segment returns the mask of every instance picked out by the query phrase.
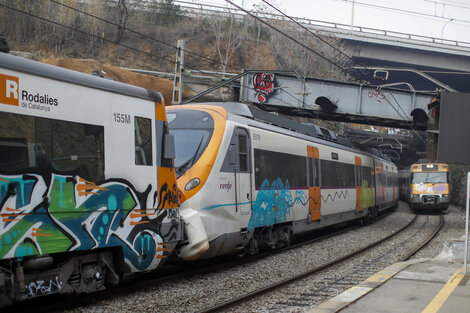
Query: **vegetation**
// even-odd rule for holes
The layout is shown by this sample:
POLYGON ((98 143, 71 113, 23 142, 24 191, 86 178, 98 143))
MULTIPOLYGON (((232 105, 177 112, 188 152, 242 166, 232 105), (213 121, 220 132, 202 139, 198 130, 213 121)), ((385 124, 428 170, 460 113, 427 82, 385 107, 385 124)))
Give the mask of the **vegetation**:
MULTIPOLYGON (((71 57, 80 58, 91 58, 102 62, 116 65, 172 72, 174 68, 175 46, 178 39, 185 39, 186 49, 198 55, 185 54, 185 68, 235 72, 239 72, 244 68, 255 68, 293 70, 302 75, 309 75, 347 80, 346 76, 334 66, 309 52, 252 18, 236 16, 232 14, 219 14, 204 16, 184 11, 172 0, 92 0, 84 1, 62 0, 0 0, 0 33, 6 37, 11 49, 32 52, 35 58, 71 57)), ((310 34, 300 31, 288 23, 279 21, 269 21, 278 27, 339 64, 346 62, 326 45, 310 34)), ((267 13, 267 8, 261 6, 257 8, 260 14, 267 13)), ((337 46, 334 39, 323 36, 337 46)))

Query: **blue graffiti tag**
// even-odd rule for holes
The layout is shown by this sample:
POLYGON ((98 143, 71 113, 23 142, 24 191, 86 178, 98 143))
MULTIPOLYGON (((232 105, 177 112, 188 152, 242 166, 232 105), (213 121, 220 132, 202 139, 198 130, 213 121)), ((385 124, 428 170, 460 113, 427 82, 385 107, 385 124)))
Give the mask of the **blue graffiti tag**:
POLYGON ((252 208, 252 215, 248 227, 250 229, 257 227, 270 225, 287 221, 289 216, 293 215, 292 207, 297 203, 306 204, 308 200, 304 191, 300 190, 295 190, 295 197, 293 197, 288 180, 284 183, 280 178, 276 178, 270 186, 269 179, 265 179, 261 185, 257 195, 256 200, 252 208))

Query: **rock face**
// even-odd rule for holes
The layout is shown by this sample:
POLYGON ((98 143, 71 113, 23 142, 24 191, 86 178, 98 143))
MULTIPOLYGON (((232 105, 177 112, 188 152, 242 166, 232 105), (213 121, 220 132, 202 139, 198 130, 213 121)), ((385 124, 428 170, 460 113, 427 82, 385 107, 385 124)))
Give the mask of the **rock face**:
MULTIPOLYGON (((76 59, 69 58, 65 59, 48 59, 42 60, 42 62, 53 65, 81 72, 91 74, 94 72, 99 75, 111 78, 117 81, 141 87, 160 92, 164 97, 166 105, 170 105, 172 100, 173 81, 149 75, 137 73, 115 67, 110 65, 98 63, 97 61, 90 59, 76 59)), ((183 89, 183 99, 189 98, 195 94, 193 92, 183 89)))
POLYGON ((0 52, 9 53, 10 49, 6 40, 3 36, 0 35, 0 52))

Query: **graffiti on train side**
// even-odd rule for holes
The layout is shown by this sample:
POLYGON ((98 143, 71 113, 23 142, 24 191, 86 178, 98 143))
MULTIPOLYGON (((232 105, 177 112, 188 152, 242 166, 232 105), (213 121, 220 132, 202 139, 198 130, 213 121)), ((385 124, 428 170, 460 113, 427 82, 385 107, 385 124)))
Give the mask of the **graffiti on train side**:
POLYGON ((257 227, 270 225, 283 222, 288 220, 289 216, 293 215, 292 207, 297 203, 300 203, 305 206, 309 198, 307 192, 302 190, 289 190, 290 186, 288 180, 283 183, 282 179, 278 178, 271 183, 266 178, 262 183, 252 207, 252 213, 248 228, 251 229, 257 227))
MULTIPOLYGON (((322 202, 322 203, 333 202, 340 199, 347 199, 348 195, 348 189, 338 191, 330 192, 325 195, 320 195, 316 198, 309 197, 308 192, 303 190, 291 190, 288 179, 284 183, 281 178, 277 178, 271 184, 267 178, 262 183, 252 207, 252 214, 249 223, 249 229, 262 226, 266 226, 287 221, 291 215, 294 220, 294 212, 292 209, 295 204, 299 204, 303 206, 307 206, 309 199, 315 203, 322 202)), ((363 181, 360 202, 365 207, 373 206, 374 201, 374 194, 373 190, 366 181, 363 181)))
POLYGON ((361 190, 359 202, 362 207, 365 208, 374 206, 375 200, 375 196, 373 187, 369 185, 368 181, 364 180, 363 180, 361 184, 361 190))
MULTIPOLYGON (((167 250, 164 241, 173 234, 166 234, 164 239, 158 232, 159 223, 167 213, 161 210, 146 210, 145 205, 150 188, 146 192, 139 194, 127 183, 120 180, 108 181, 99 185, 85 180, 77 176, 52 174, 48 181, 42 175, 29 174, 25 175, 0 175, 0 212, 2 220, 0 224, 0 258, 23 257, 69 251, 85 250, 117 246, 122 246, 126 261, 132 269, 141 271, 155 268, 167 250)), ((167 197, 164 201, 173 201, 167 197)))

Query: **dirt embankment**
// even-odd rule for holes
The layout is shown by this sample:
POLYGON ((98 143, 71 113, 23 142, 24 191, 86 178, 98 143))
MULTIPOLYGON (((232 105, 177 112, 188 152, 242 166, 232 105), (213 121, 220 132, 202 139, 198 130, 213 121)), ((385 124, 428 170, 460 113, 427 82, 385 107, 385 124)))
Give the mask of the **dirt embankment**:
MULTIPOLYGON (((90 74, 94 71, 98 71, 99 74, 113 79, 117 81, 141 87, 160 92, 163 96, 167 105, 171 104, 172 99, 173 81, 149 75, 137 73, 115 67, 110 65, 98 63, 97 61, 90 59, 76 59, 68 58, 66 59, 44 59, 42 62, 53 65, 77 71, 88 74, 90 74)), ((194 93, 183 88, 183 100, 194 95, 194 93)))

